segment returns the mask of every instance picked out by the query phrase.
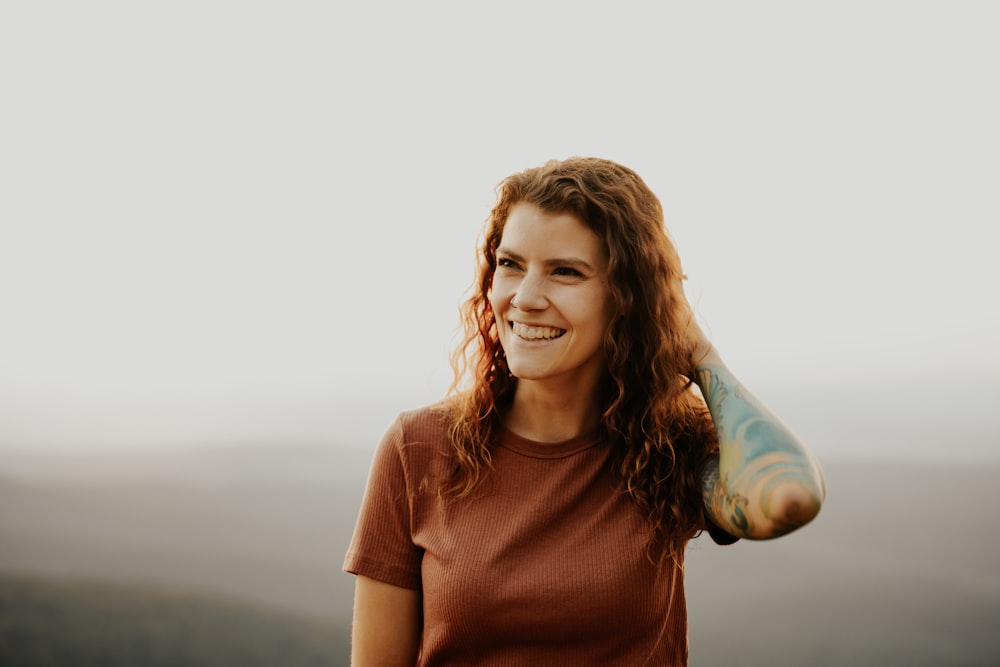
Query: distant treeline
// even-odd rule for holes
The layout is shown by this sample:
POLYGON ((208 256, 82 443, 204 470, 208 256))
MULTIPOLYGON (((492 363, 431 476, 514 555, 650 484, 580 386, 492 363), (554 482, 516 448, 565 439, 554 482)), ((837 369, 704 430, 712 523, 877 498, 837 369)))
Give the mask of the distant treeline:
POLYGON ((57 580, 0 573, 0 665, 7 667, 136 667, 259 667, 327 667, 349 664, 349 629, 345 620, 319 619, 265 608, 246 602, 154 584, 61 579, 57 580))

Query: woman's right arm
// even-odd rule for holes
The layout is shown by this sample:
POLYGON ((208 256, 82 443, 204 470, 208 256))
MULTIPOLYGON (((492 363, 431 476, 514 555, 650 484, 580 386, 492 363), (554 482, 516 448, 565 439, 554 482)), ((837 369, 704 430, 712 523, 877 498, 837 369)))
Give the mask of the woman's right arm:
POLYGON ((356 579, 352 632, 351 667, 411 667, 416 663, 420 642, 422 622, 422 606, 419 591, 392 585, 359 575, 356 579))

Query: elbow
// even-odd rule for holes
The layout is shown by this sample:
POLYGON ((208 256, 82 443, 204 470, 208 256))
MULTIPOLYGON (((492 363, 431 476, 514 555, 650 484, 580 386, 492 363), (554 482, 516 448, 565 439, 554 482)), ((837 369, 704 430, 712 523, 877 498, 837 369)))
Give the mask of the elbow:
POLYGON ((800 481, 783 483, 774 488, 761 499, 762 520, 756 522, 749 534, 745 535, 748 539, 763 540, 776 538, 792 532, 811 522, 820 512, 825 493, 821 479, 815 484, 805 484, 800 481))

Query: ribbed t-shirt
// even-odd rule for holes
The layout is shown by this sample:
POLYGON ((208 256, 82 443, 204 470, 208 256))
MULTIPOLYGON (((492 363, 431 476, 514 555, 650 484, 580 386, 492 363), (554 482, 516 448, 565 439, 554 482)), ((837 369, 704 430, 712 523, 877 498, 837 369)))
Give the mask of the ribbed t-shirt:
POLYGON ((423 628, 418 665, 524 666, 529 665, 687 665, 687 616, 680 557, 655 566, 648 557, 648 523, 629 496, 622 491, 609 466, 610 447, 593 433, 555 444, 534 442, 504 430, 491 450, 493 466, 469 498, 442 501, 437 492, 450 467, 446 418, 439 406, 402 413, 387 430, 376 451, 356 528, 344 565, 345 571, 422 592, 423 628))

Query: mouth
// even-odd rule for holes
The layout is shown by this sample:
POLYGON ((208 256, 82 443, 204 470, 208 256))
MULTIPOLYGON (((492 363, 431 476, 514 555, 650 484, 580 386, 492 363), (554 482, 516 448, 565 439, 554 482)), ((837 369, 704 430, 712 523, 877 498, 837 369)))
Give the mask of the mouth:
POLYGON ((558 338, 565 334, 567 330, 553 327, 535 326, 531 326, 515 322, 511 322, 512 332, 521 339, 532 341, 539 340, 550 340, 558 338))

